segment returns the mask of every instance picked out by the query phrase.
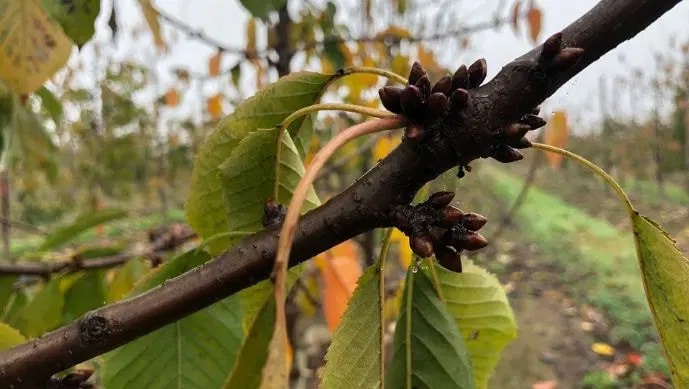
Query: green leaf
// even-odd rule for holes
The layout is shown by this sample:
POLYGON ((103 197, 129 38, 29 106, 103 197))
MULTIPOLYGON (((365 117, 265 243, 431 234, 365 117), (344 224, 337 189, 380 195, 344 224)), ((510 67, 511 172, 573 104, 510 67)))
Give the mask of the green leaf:
POLYGON ((119 300, 126 296, 126 294, 130 292, 138 280, 148 271, 148 267, 143 262, 137 258, 132 258, 124 265, 117 269, 115 274, 107 289, 107 298, 108 304, 119 300))
MULTIPOLYGON (((258 388, 261 384, 263 367, 268 359, 268 349, 272 338, 275 320, 275 301, 273 297, 273 284, 267 279, 247 289, 242 291, 237 294, 242 310, 242 324, 246 337, 240 349, 233 368, 223 386, 228 389, 237 388, 258 388)), ((300 276, 302 269, 300 265, 289 270, 285 288, 289 291, 300 276)))
POLYGON ((100 11, 100 0, 71 0, 67 1, 41 0, 41 5, 51 17, 59 23, 65 33, 79 46, 81 46, 90 40, 95 31, 94 23, 100 11))
MULTIPOLYGON (((316 103, 329 82, 338 77, 337 75, 327 75, 309 72, 296 72, 282 78, 275 83, 268 86, 238 106, 232 114, 221 121, 218 126, 209 136, 201 147, 196 158, 186 205, 187 220, 202 239, 230 230, 223 194, 222 179, 220 175, 219 167, 233 152, 243 138, 260 128, 275 128, 290 114, 299 109, 316 103)), ((217 254, 229 246, 229 239, 214 241, 209 248, 211 254, 217 254)), ((288 129, 292 137, 301 126, 303 118, 292 123, 288 129)), ((269 150, 254 150, 255 154, 265 153, 269 150)))
POLYGON ((681 388, 689 387, 689 319, 689 265, 689 261, 676 246, 674 241, 657 223, 635 211, 632 218, 633 227, 640 264, 648 301, 671 368, 674 387, 681 388))
POLYGON ((474 388, 474 384, 468 352, 455 322, 424 272, 417 272, 413 267, 408 272, 403 301, 401 306, 402 312, 397 322, 393 343, 391 362, 385 383, 386 387, 394 388, 417 389, 449 388, 467 389, 474 388))
POLYGON ((123 218, 128 215, 126 211, 117 209, 105 209, 97 211, 92 211, 82 215, 69 225, 58 228, 46 237, 39 250, 49 250, 66 243, 72 240, 78 236, 83 232, 87 230, 102 224, 123 218))
POLYGON ((89 311, 105 305, 106 299, 103 281, 103 271, 88 271, 81 275, 68 290, 65 295, 65 301, 63 311, 63 324, 69 323, 89 311))
POLYGON ((286 0, 263 0, 259 1, 253 0, 240 0, 240 3, 250 12, 252 16, 259 18, 263 20, 267 20, 269 16, 272 11, 277 11, 286 4, 286 0))
POLYGON ((40 96, 42 106, 45 110, 48 113, 55 123, 59 123, 62 117, 63 113, 63 108, 62 104, 55 96, 51 91, 44 86, 41 86, 35 93, 39 98, 40 96))
POLYGON ((0 319, 10 324, 14 323, 17 316, 21 311, 21 309, 25 306, 29 299, 25 291, 23 290, 18 290, 11 295, 8 301, 5 311, 0 319))
POLYGON ((54 182, 57 176, 57 166, 56 153, 57 149, 47 131, 36 115, 25 107, 21 106, 16 106, 14 126, 10 129, 8 151, 8 156, 13 163, 22 162, 24 174, 30 173, 36 170, 42 170, 50 181, 54 182))
POLYGON ((344 53, 342 52, 340 44, 336 42, 328 42, 324 44, 324 51, 325 55, 335 69, 341 68, 345 65, 346 57, 344 53))
POLYGON ((0 322, 0 350, 3 350, 25 342, 26 340, 24 336, 16 329, 10 326, 5 323, 0 322))
POLYGON ((358 285, 349 301, 347 308, 338 327, 335 332, 325 358, 326 362, 322 378, 321 387, 330 389, 343 388, 380 388, 381 353, 380 346, 381 329, 380 324, 380 315, 381 305, 379 289, 379 281, 380 273, 376 265, 370 267, 358 280, 358 285))
POLYGON ((253 322, 250 326, 243 344, 239 352, 233 368, 223 387, 228 389, 237 388, 259 388, 261 383, 262 375, 261 376, 262 369, 268 357, 268 348, 272 338, 273 329, 275 321, 275 301, 272 297, 272 293, 262 299, 263 304, 257 304, 258 310, 254 316, 253 322))
POLYGON ((61 278, 55 277, 43 286, 27 304, 21 307, 15 318, 10 320, 9 324, 18 329, 28 337, 36 337, 45 333, 59 326, 62 321, 62 312, 64 304, 64 296, 60 288, 61 278))
MULTIPOLYGON (((255 231, 261 228, 262 217, 266 199, 273 196, 275 180, 275 170, 276 148, 278 129, 260 129, 253 132, 243 139, 228 158, 220 167, 222 182, 227 213, 230 217, 228 223, 229 231, 255 231)), ((286 133, 283 137, 281 155, 281 162, 279 188, 279 201, 288 201, 297 185, 305 170, 298 152, 290 136, 286 133)), ((306 198, 303 209, 308 210, 319 205, 319 200, 312 188, 306 198)))
POLYGON ((498 279, 482 268, 475 265, 471 261, 463 260, 463 273, 457 273, 449 271, 439 266, 435 266, 440 292, 446 304, 447 308, 460 330, 469 353, 476 388, 487 388, 488 381, 498 362, 502 351, 517 336, 517 325, 506 295, 498 279))
POLYGON ((241 68, 240 63, 237 63, 236 65, 231 68, 231 80, 235 88, 239 89, 239 84, 241 76, 241 68))
MULTIPOLYGON (((240 316, 240 307, 236 297, 230 297, 123 346, 105 356, 102 368, 102 380, 104 388, 217 388, 221 386, 232 366, 236 356, 243 336, 240 316)), ((154 287, 207 261, 211 258, 203 251, 193 249, 166 263, 143 279, 132 291, 129 296, 134 295, 154 287)))
POLYGON ((13 292, 13 286, 16 280, 17 280, 17 276, 11 275, 0 275, 0 318, 2 317, 2 313, 4 312, 7 305, 13 292))

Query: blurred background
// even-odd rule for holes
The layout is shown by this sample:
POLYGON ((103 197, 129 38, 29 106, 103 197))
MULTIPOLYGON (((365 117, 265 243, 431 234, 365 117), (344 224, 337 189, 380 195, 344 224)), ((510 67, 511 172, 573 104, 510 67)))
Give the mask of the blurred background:
MULTIPOLYGON (((592 8, 597 1, 515 0, 466 1, 384 0, 264 0, 102 0, 94 38, 73 53, 67 65, 30 99, 27 106, 37 120, 26 120, 0 175, 3 245, 5 258, 35 257, 45 232, 75 219, 79 214, 117 207, 135 211, 82 237, 69 250, 110 247, 109 253, 159 237, 163 232, 185 236, 183 208, 195 151, 221 118, 231 113, 234 106, 280 76, 300 70, 331 72, 347 66, 377 66, 406 76, 413 61, 420 61, 433 80, 479 58, 487 58, 490 79, 506 63, 526 52, 592 8)), ((472 172, 459 182, 452 171, 430 184, 425 193, 440 189, 456 190, 456 206, 490 217, 484 231, 492 245, 469 258, 496 273, 509 293, 519 325, 519 338, 508 347, 490 386, 497 388, 590 388, 666 387, 668 374, 645 301, 626 211, 600 180, 569 161, 528 149, 522 162, 504 166, 493 160, 475 161, 472 172)), ((654 217, 673 235, 686 253, 689 248, 689 31, 689 2, 682 3, 647 29, 585 70, 542 105, 541 115, 550 123, 532 137, 574 151, 603 167, 621 183, 639 210, 654 217)), ((374 231, 330 251, 312 262, 290 297, 295 380, 307 385, 320 367, 331 334, 363 268, 376 259, 382 235, 374 231)), ((350 143, 331 161, 316 184, 322 200, 340 192, 399 143, 401 134, 375 136, 350 143)), ((335 83, 323 101, 341 101, 379 108, 377 91, 386 81, 360 74, 335 83)), ((355 114, 319 113, 310 155, 335 133, 362 119, 355 114)), ((389 277, 399 280, 413 259, 404 235, 394 234, 396 266, 389 277)), ((167 257, 136 259, 144 270, 167 257)), ((390 282, 390 299, 397 298, 399 283, 390 282)), ((130 271, 132 284, 145 270, 130 271)), ((122 285, 113 300, 129 289, 122 285)))

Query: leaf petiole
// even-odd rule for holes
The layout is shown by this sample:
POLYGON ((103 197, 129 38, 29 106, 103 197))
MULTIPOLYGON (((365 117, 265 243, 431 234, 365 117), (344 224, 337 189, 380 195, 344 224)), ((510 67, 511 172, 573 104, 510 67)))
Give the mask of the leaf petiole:
POLYGON ((275 180, 273 198, 277 203, 279 192, 280 161, 281 155, 281 146, 285 132, 289 125, 302 116, 321 111, 332 110, 356 113, 367 116, 379 118, 390 118, 396 115, 387 111, 370 108, 353 104, 339 103, 324 103, 322 104, 316 104, 305 107, 294 112, 285 118, 279 126, 279 128, 276 145, 275 180))
POLYGON ((544 151, 559 154, 574 160, 595 173, 605 180, 615 191, 619 197, 625 204, 629 213, 630 217, 634 217, 636 211, 627 195, 618 183, 614 180, 615 179, 597 165, 581 156, 572 152, 550 145, 538 143, 533 143, 531 147, 544 151))

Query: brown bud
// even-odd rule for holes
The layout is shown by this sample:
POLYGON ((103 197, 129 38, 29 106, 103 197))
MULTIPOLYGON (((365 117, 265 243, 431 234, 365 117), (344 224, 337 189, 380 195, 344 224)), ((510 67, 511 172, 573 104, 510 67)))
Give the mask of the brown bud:
POLYGON ((444 76, 438 80, 432 88, 431 93, 442 93, 448 97, 449 97, 452 90, 452 78, 449 76, 444 76))
POLYGON ((445 191, 442 191, 431 194, 427 200, 426 203, 436 208, 441 208, 446 206, 450 204, 453 199, 455 195, 453 192, 445 191))
POLYGON ((422 67, 420 63, 415 61, 412 66, 409 76, 408 81, 409 85, 415 85, 419 79, 423 76, 426 76, 427 74, 423 67, 422 67))
POLYGON ((543 62, 548 62, 556 56, 560 52, 562 43, 562 33, 558 32, 550 37, 544 42, 541 54, 539 60, 543 62))
POLYGON ((408 85, 410 86, 405 87, 402 93, 400 101, 401 101, 401 106, 403 113, 410 116, 414 116, 423 110, 423 100, 421 92, 417 86, 413 85, 408 85))
POLYGON ((449 270, 454 272, 461 273, 462 271, 462 266, 461 259, 459 253, 450 247, 444 246, 436 246, 435 249, 435 255, 437 260, 440 265, 449 270))
POLYGON ((584 49, 580 48, 572 47, 562 49, 553 60, 553 66, 560 68, 567 68, 575 65, 584 54, 584 49))
POLYGON ((442 227, 449 228, 453 226, 459 222, 466 215, 462 211, 452 206, 448 206, 441 209, 441 219, 440 224, 442 227))
POLYGON ((425 75, 420 78, 419 79, 415 84, 419 89, 424 100, 426 100, 430 94, 431 86, 431 85, 430 81, 427 75, 425 75))
POLYGON ((426 236, 413 236, 410 240, 410 246, 413 252, 421 258, 425 258, 430 257, 433 253, 433 244, 430 238, 426 236))
POLYGON ((469 92, 466 90, 461 88, 455 90, 452 95, 450 99, 450 105, 452 110, 463 109, 468 105, 469 97, 469 92))
POLYGON ((534 130, 542 127, 545 126, 546 122, 544 119, 539 116, 531 114, 527 114, 520 119, 520 122, 527 125, 531 127, 532 130, 534 130))
POLYGON ((443 114, 447 108, 448 98, 444 94, 439 92, 434 92, 436 93, 432 93, 428 99, 427 105, 428 107, 428 114, 431 118, 435 118, 443 114))
POLYGON ((504 132, 507 137, 513 139, 518 139, 523 137, 527 132, 531 130, 531 128, 529 125, 520 123, 512 123, 505 128, 504 132))
POLYGON ((469 88, 476 88, 480 86, 486 78, 487 74, 487 64, 486 60, 482 58, 476 61, 471 65, 469 66, 468 70, 469 88))
POLYGON ((468 71, 466 65, 461 65, 454 74, 452 78, 452 91, 459 88, 464 89, 468 89, 469 85, 468 71))
POLYGON ((532 147, 532 142, 528 139, 525 137, 523 137, 515 141, 512 141, 508 142, 508 145, 516 149, 524 149, 532 147))
POLYGON ((484 216, 479 214, 473 213, 465 213, 461 218, 461 222, 465 228, 471 231, 478 231, 487 223, 488 219, 484 216))
POLYGON ((467 232, 466 234, 462 235, 461 240, 457 243, 461 248, 466 250, 473 251, 486 247, 488 245, 488 241, 481 235, 477 233, 473 232, 467 232))
POLYGON ((401 97, 404 88, 391 86, 386 86, 379 90, 379 95, 382 103, 385 108, 389 111, 398 114, 402 113, 401 97))
POLYGON ((263 226, 266 227, 274 225, 279 224, 283 221, 286 211, 283 205, 276 202, 272 197, 266 200, 264 207, 264 212, 262 222, 263 226))
POLYGON ((425 132, 422 124, 416 123, 410 123, 405 129, 405 135, 408 139, 416 141, 420 140, 423 136, 425 132))
POLYGON ((391 212, 390 217, 391 222, 393 226, 397 227, 398 229, 402 229, 411 227, 410 224, 408 217, 404 214, 404 212, 398 209, 396 209, 391 212))
POLYGON ((491 157, 502 163, 508 163, 518 161, 523 159, 523 155, 518 151, 506 145, 503 145, 498 147, 491 153, 491 157))
POLYGON ((538 115, 540 113, 541 107, 539 106, 537 106, 533 108, 530 113, 534 115, 538 115))

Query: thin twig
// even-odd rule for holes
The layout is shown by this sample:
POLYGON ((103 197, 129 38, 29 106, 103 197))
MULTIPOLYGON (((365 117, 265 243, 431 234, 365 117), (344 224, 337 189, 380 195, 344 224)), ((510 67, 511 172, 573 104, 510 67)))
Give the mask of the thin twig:
POLYGON ((0 222, 4 222, 8 223, 12 227, 27 232, 39 235, 43 235, 44 236, 49 234, 44 230, 39 227, 35 226, 31 224, 8 218, 0 216, 0 222))
POLYGON ((64 271, 75 272, 73 271, 100 269, 115 267, 123 264, 132 258, 169 251, 174 249, 197 236, 190 230, 182 232, 184 234, 178 236, 166 234, 158 238, 146 248, 137 250, 133 249, 120 254, 90 259, 80 259, 77 255, 69 260, 40 262, 34 261, 0 262, 0 274, 11 275, 23 275, 46 276, 64 271))

